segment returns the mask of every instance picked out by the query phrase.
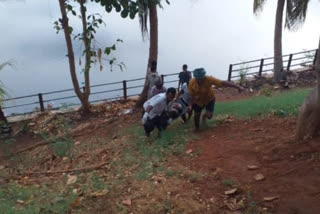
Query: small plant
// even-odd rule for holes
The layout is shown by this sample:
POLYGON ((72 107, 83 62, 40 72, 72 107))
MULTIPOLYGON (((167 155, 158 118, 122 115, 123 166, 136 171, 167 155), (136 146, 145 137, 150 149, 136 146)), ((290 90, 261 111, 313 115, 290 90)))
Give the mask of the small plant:
POLYGON ((172 211, 173 207, 173 205, 171 201, 167 200, 166 200, 163 205, 164 214, 165 213, 170 213, 172 211))
POLYGON ((99 173, 94 172, 92 178, 92 188, 94 191, 98 191, 106 189, 105 188, 105 184, 101 178, 98 174, 99 173))
POLYGON ((40 133, 40 134, 44 139, 52 142, 51 147, 54 151, 57 156, 62 157, 68 156, 71 157, 72 155, 72 149, 74 145, 74 142, 71 136, 69 129, 69 125, 68 124, 64 124, 61 126, 66 128, 66 130, 67 134, 63 137, 58 138, 58 137, 53 136, 49 136, 47 133, 43 132, 40 133))
POLYGON ((195 172, 191 174, 190 177, 190 182, 194 183, 195 182, 199 181, 202 176, 201 174, 195 172))
POLYGON ((222 181, 222 184, 225 186, 232 188, 234 186, 235 182, 231 179, 226 179, 222 181))
POLYGON ((261 94, 267 97, 271 97, 272 95, 272 89, 268 88, 264 88, 261 90, 261 94))
POLYGON ((246 211, 245 213, 250 214, 258 214, 260 213, 258 208, 254 200, 253 199, 250 191, 248 191, 247 196, 247 198, 249 206, 246 211))
POLYGON ((177 175, 178 173, 178 171, 174 170, 167 170, 165 173, 166 177, 173 177, 177 175))
POLYGON ((249 68, 248 64, 243 64, 240 69, 239 74, 240 79, 239 80, 239 84, 242 85, 246 79, 246 78, 248 71, 248 66, 249 68))

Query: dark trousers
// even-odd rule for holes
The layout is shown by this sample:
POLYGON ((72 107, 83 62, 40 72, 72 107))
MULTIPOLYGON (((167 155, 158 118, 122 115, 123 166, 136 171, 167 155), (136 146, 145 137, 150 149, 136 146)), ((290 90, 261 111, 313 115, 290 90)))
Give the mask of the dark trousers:
POLYGON ((151 119, 148 118, 148 119, 144 125, 144 127, 146 134, 150 134, 154 129, 155 127, 158 128, 159 131, 165 130, 168 124, 168 117, 166 113, 164 111, 160 116, 158 115, 151 119))

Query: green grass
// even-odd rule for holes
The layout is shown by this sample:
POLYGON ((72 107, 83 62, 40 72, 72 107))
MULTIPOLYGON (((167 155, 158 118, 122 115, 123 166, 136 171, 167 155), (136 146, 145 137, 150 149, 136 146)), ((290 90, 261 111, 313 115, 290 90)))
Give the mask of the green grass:
POLYGON ((53 192, 46 187, 33 186, 29 186, 25 187, 15 182, 10 182, 9 184, 3 187, 0 187, 0 213, 12 214, 16 214, 21 213, 21 214, 54 213, 65 213, 69 210, 72 203, 77 197, 69 190, 63 192, 53 192))
MULTIPOLYGON (((157 136, 158 131, 154 130, 150 138, 145 137, 144 131, 142 126, 133 126, 122 131, 119 135, 128 135, 128 132, 132 137, 125 152, 125 158, 121 161, 128 162, 127 165, 134 164, 138 165, 135 175, 138 180, 144 180, 149 178, 161 168, 168 157, 179 155, 184 153, 186 145, 188 141, 196 139, 198 137, 192 131, 194 126, 192 118, 187 124, 182 124, 182 120, 179 118, 166 130, 162 132, 160 139, 157 136)), ((223 102, 217 102, 215 112, 215 116, 213 120, 209 121, 208 125, 201 124, 200 129, 212 128, 218 125, 228 115, 232 115, 236 117, 245 119, 250 117, 263 116, 267 115, 273 112, 276 115, 283 116, 296 115, 300 106, 305 98, 310 93, 311 89, 304 89, 273 95, 271 94, 267 96, 259 96, 244 100, 223 102)), ((169 178, 171 173, 168 173, 169 178)), ((125 165, 126 163, 121 163, 125 165)))
POLYGON ((311 91, 311 89, 303 89, 301 90, 297 90, 290 92, 283 93, 271 96, 259 96, 244 100, 237 101, 219 102, 216 103, 215 111, 215 115, 233 115, 239 118, 245 118, 263 115, 267 115, 274 111, 276 114, 284 116, 291 115, 298 115, 298 110, 305 98, 311 91))

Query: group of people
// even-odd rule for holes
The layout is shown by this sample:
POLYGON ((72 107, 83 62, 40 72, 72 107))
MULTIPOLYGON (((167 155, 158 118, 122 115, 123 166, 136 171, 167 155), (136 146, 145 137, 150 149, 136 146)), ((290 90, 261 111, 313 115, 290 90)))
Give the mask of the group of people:
POLYGON ((205 68, 197 68, 191 73, 188 69, 188 65, 183 65, 182 69, 184 70, 179 73, 178 91, 173 87, 166 89, 161 78, 157 72, 157 66, 156 62, 152 62, 150 68, 151 71, 147 78, 148 90, 148 99, 143 106, 143 114, 142 121, 146 135, 149 136, 152 131, 156 128, 159 130, 159 134, 174 120, 180 116, 185 123, 192 116, 192 112, 194 112, 194 119, 195 131, 199 130, 202 109, 206 109, 205 113, 202 117, 203 122, 213 117, 215 102, 215 91, 213 87, 231 87, 236 88, 239 92, 243 91, 243 87, 228 81, 223 81, 206 74, 205 68))

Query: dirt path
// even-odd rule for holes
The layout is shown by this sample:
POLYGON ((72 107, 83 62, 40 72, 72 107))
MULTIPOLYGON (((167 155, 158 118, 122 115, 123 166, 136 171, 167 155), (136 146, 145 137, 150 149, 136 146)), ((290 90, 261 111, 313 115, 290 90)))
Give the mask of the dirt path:
MULTIPOLYGON (((204 132, 202 138, 204 140, 190 143, 188 147, 194 151, 198 150, 202 151, 198 158, 188 163, 198 170, 204 172, 213 174, 219 171, 223 179, 232 179, 242 194, 252 194, 253 201, 266 209, 268 212, 284 214, 315 214, 319 212, 320 208, 320 138, 314 139, 304 143, 295 143, 293 134, 295 127, 295 118, 284 118, 270 117, 270 118, 247 121, 237 121, 222 124, 215 128, 204 132), (254 176, 260 173, 266 178, 260 181, 255 181, 254 176), (271 202, 264 202, 263 197, 279 197, 271 202), (248 165, 255 165, 259 167, 257 170, 248 170, 248 165)), ((216 195, 216 191, 207 187, 213 180, 204 180, 200 185, 203 194, 208 195, 216 195)))

